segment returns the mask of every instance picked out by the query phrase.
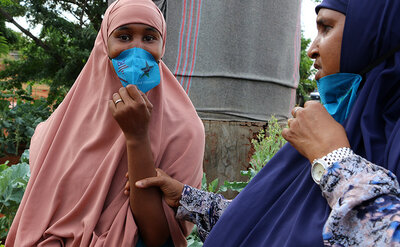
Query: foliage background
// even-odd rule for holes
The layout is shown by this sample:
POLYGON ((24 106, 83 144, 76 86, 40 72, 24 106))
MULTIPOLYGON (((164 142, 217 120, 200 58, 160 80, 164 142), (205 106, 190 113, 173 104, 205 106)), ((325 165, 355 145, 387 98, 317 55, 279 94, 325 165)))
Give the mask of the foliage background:
POLYGON ((301 34, 301 51, 299 72, 300 76, 299 83, 296 93, 298 97, 298 104, 303 105, 305 101, 309 100, 309 93, 313 91, 317 88, 316 82, 313 77, 316 71, 313 67, 313 61, 307 55, 307 49, 312 41, 304 37, 303 32, 301 34))
POLYGON ((79 0, 75 1, 65 0, 0 0, 0 33, 7 41, 10 47, 19 51, 22 58, 16 61, 5 59, 6 69, 0 72, 0 87, 8 89, 15 88, 20 89, 23 83, 29 81, 48 84, 50 88, 49 102, 60 102, 66 91, 70 88, 86 62, 88 58, 101 23, 102 16, 107 7, 107 0, 79 0), (27 21, 33 25, 41 25, 42 29, 38 37, 21 27, 20 29, 26 36, 19 35, 4 26, 5 21, 15 24, 19 24, 13 18, 18 16, 26 16, 27 21))

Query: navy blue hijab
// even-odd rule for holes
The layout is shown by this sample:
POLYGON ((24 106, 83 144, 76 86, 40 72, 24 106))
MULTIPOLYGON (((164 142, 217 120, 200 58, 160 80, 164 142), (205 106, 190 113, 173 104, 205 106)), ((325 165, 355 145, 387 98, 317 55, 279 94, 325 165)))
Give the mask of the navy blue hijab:
MULTIPOLYGON (((323 226, 331 210, 322 196, 319 188, 313 181, 310 175, 310 162, 298 153, 291 145, 286 144, 265 167, 233 201, 216 225, 205 242, 205 246, 308 246, 323 246, 322 235, 323 226)), ((357 100, 348 119, 343 124, 346 130, 352 149, 358 154, 379 165, 392 170, 400 179, 400 52, 396 52, 366 74, 359 90, 357 100)), ((321 6, 345 13, 346 19, 342 43, 340 72, 358 73, 392 49, 400 44, 400 0, 324 0, 321 6)))

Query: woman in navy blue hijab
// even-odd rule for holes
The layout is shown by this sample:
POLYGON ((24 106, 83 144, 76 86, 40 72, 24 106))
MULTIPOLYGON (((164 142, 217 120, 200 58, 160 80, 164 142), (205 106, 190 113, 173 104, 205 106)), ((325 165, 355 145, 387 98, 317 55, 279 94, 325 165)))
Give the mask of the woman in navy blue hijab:
MULTIPOLYGON (((400 51, 394 51, 400 44, 400 0, 324 0, 316 9, 317 13, 324 7, 342 13, 346 16, 341 47, 340 72, 361 74, 365 72, 357 93, 357 97, 348 117, 343 123, 351 147, 355 153, 378 165, 388 169, 400 177, 400 64, 400 51)), ((310 162, 287 143, 265 167, 235 199, 216 224, 205 242, 205 246, 323 246, 322 230, 331 210, 321 194, 321 190, 310 176, 310 162)))
MULTIPOLYGON (((205 246, 323 246, 323 236, 326 244, 331 240, 351 245, 352 241, 340 240, 340 229, 335 228, 335 216, 330 216, 331 210, 327 200, 333 209, 334 202, 325 194, 325 199, 321 194, 321 190, 316 182, 328 183, 310 175, 310 162, 340 147, 350 147, 356 154, 377 165, 390 170, 387 182, 396 185, 387 194, 400 195, 397 181, 393 174, 400 178, 400 17, 400 0, 324 0, 316 9, 317 15, 318 35, 307 54, 316 60, 315 66, 318 70, 316 77, 319 81, 319 91, 328 98, 342 89, 336 85, 347 80, 351 81, 352 93, 333 103, 323 101, 325 107, 337 122, 332 120, 343 132, 345 142, 333 142, 325 152, 318 153, 318 140, 324 143, 324 127, 329 128, 324 123, 327 118, 316 118, 315 124, 309 128, 310 133, 316 132, 311 128, 317 129, 313 144, 316 149, 306 143, 307 138, 301 138, 296 141, 295 129, 300 126, 301 115, 313 117, 322 116, 309 114, 311 109, 323 109, 319 103, 309 103, 303 108, 296 108, 292 112, 294 117, 282 134, 296 149, 290 144, 286 144, 233 201, 219 219, 206 239, 205 246), (327 41, 332 32, 336 32, 341 24, 340 34, 336 34, 334 39, 327 41), (324 13, 332 14, 328 19, 324 13)), ((371 165, 366 165, 371 171, 385 173, 379 168, 370 169, 371 165)), ((359 157, 358 162, 369 163, 359 157)), ((358 169, 347 170, 348 175, 358 169)), ((363 221, 362 217, 356 223, 360 225, 363 221)), ((323 110, 324 114, 330 119, 328 112, 323 110)), ((392 239, 399 240, 398 236, 392 239)))

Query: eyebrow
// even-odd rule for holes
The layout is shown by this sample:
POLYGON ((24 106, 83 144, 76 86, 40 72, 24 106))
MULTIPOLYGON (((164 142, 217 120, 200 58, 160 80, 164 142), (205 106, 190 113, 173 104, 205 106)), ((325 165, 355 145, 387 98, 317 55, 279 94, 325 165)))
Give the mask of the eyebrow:
POLYGON ((126 26, 121 26, 116 29, 117 30, 125 30, 130 29, 126 26))
MULTIPOLYGON (((147 27, 146 26, 145 31, 149 31, 159 34, 161 37, 161 33, 156 29, 152 27, 147 27)), ((116 29, 119 31, 127 30, 129 29, 128 27, 124 25, 125 26, 121 26, 116 29)))
POLYGON ((156 29, 152 27, 148 27, 144 30, 154 32, 155 33, 161 36, 162 36, 160 32, 156 29))
POLYGON ((160 32, 156 29, 152 27, 148 27, 144 30, 149 31, 158 32, 156 33, 160 32))
POLYGON ((317 26, 324 25, 326 24, 326 22, 325 18, 318 18, 316 21, 317 26))

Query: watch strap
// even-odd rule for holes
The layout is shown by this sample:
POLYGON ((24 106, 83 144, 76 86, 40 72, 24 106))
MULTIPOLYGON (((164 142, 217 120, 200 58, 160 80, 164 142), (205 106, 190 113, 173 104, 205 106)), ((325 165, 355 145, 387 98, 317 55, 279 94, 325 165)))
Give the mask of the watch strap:
POLYGON ((317 160, 323 160, 327 163, 328 167, 330 167, 334 164, 332 163, 338 162, 352 155, 354 155, 354 152, 348 147, 341 147, 343 148, 339 148, 329 153, 321 158, 314 160, 313 163, 317 160))
POLYGON ((339 162, 348 157, 352 155, 354 155, 354 153, 350 148, 346 147, 342 147, 331 152, 321 158, 317 159, 314 160, 312 164, 311 170, 311 174, 314 181, 318 184, 319 184, 322 177, 328 168, 329 169, 335 162, 339 162))

